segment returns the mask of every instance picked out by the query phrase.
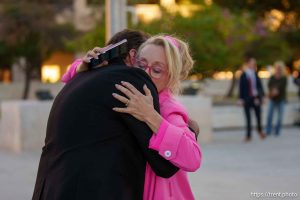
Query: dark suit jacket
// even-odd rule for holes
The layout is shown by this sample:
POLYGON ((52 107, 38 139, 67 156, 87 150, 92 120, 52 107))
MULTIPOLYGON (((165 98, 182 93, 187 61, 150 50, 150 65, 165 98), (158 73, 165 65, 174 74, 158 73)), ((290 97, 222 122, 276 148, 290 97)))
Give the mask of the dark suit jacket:
POLYGON ((148 75, 142 70, 121 65, 113 65, 85 72, 79 74, 65 86, 57 96, 53 104, 48 121, 46 137, 40 161, 36 183, 32 200, 129 200, 142 200, 146 160, 158 175, 166 178, 172 176, 179 169, 163 158, 155 151, 148 149, 148 143, 152 132, 146 124, 127 114, 121 114, 112 110, 113 107, 125 107, 122 103, 113 98, 112 93, 118 93, 114 85, 123 81, 130 82, 141 91, 145 83, 153 94, 155 108, 159 109, 157 90, 148 75))
MULTIPOLYGON (((239 85, 239 98, 245 101, 245 102, 249 102, 250 98, 251 100, 250 89, 250 83, 245 72, 244 71, 241 75, 239 85)), ((264 92, 261 81, 257 74, 255 74, 256 80, 256 84, 258 95, 257 97, 260 99, 264 97, 264 92)))

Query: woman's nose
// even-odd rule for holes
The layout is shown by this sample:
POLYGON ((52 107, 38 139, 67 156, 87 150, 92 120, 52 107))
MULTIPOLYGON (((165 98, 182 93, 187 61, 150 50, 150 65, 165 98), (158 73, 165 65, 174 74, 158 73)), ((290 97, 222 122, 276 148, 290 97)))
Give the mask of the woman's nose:
POLYGON ((148 66, 145 71, 146 73, 150 75, 150 70, 151 70, 148 66))

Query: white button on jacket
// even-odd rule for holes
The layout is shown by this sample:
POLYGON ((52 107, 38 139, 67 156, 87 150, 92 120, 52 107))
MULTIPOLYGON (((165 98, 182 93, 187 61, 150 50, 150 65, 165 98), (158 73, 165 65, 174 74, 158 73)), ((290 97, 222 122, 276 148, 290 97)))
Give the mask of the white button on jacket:
POLYGON ((164 154, 166 157, 170 157, 171 155, 171 151, 167 150, 164 152, 164 154))

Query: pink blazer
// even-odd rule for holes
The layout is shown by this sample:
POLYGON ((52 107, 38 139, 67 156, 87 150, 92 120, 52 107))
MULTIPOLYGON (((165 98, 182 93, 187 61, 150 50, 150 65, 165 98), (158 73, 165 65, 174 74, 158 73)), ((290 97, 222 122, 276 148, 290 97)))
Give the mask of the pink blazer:
POLYGON ((144 191, 144 200, 192 200, 194 199, 188 179, 187 172, 196 171, 200 166, 202 156, 199 145, 196 141, 194 133, 190 131, 187 124, 188 120, 188 116, 186 111, 183 106, 174 99, 168 90, 164 90, 159 95, 160 109, 162 117, 164 118, 157 133, 152 136, 148 147, 158 151, 160 155, 181 169, 178 172, 170 178, 166 179, 158 176, 153 172, 149 164, 147 164, 146 169, 144 191))
MULTIPOLYGON (((157 132, 151 137, 149 144, 149 148, 158 151, 160 155, 181 169, 178 172, 170 178, 166 179, 158 176, 153 172, 149 164, 147 163, 146 168, 143 199, 146 200, 195 200, 194 199, 188 179, 187 172, 192 172, 197 170, 200 166, 202 154, 201 153, 200 148, 196 140, 194 133, 190 131, 187 124, 188 122, 188 116, 184 107, 174 99, 172 95, 167 89, 159 93, 159 97, 160 109, 163 120, 157 132)), ((76 74, 76 69, 82 60, 78 59, 73 62, 69 70, 62 76, 62 81, 66 83, 70 81, 76 74)))

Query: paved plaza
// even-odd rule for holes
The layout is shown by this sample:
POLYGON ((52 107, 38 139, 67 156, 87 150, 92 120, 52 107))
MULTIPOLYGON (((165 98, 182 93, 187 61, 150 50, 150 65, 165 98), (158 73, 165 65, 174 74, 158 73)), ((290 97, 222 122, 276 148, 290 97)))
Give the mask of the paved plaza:
MULTIPOLYGON (((300 199, 300 128, 290 127, 283 130, 282 136, 276 138, 271 136, 262 142, 255 134, 252 142, 247 144, 243 143, 243 130, 227 131, 214 132, 214 140, 211 144, 202 145, 203 159, 201 169, 194 173, 190 174, 191 183, 197 200, 236 200, 259 199, 300 199), (259 196, 269 192, 282 193, 298 193, 298 198, 285 197, 259 198, 259 196)), ((27 200, 31 198, 34 183, 40 154, 39 152, 28 152, 20 154, 15 154, 1 150, 0 151, 0 200, 27 200)))

